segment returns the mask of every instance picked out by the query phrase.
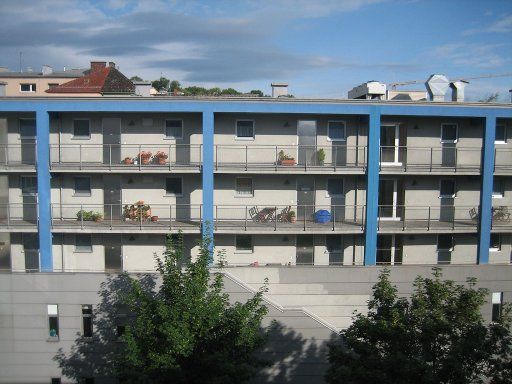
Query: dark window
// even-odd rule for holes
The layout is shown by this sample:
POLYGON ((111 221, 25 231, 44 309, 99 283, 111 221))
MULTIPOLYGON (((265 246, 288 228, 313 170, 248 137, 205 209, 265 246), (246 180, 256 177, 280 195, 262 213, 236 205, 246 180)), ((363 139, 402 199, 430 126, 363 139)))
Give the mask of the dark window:
POLYGON ((73 121, 73 134, 74 138, 90 138, 90 121, 86 119, 77 119, 73 121))
POLYGON ((444 124, 442 125, 441 134, 441 142, 452 143, 457 141, 457 125, 455 124, 444 124))
POLYGON ((492 233, 490 237, 490 250, 495 251, 500 251, 501 249, 501 238, 500 234, 496 233, 492 233))
POLYGON ((82 378, 82 380, 80 382, 84 384, 94 384, 96 379, 88 377, 90 378, 82 378))
POLYGON ((343 179, 338 178, 334 179, 335 178, 331 179, 327 179, 327 188, 328 196, 333 197, 338 197, 343 196, 344 192, 343 189, 343 179))
POLYGON ((341 235, 326 235, 326 249, 329 254, 329 265, 343 265, 343 251, 342 242, 343 240, 341 235))
POLYGON ((166 138, 176 139, 180 139, 183 138, 183 121, 181 120, 166 120, 165 125, 166 123, 166 130, 165 132, 166 138))
POLYGON ((495 138, 495 142, 502 143, 506 143, 506 130, 504 125, 497 125, 496 127, 495 138))
POLYGON ((344 141, 345 139, 345 123, 340 121, 329 121, 328 124, 328 138, 332 141, 344 141))
POLYGON ((437 249, 440 250, 452 250, 453 248, 453 235, 442 234, 438 236, 437 249))
POLYGON ((49 337, 54 338, 58 338, 59 334, 59 330, 58 309, 58 305, 54 304, 48 304, 47 307, 48 322, 49 328, 49 337))
POLYGON ((239 138, 254 138, 254 122, 251 120, 240 120, 236 122, 236 137, 239 138))
POLYGON ((492 295, 492 321, 499 321, 500 318, 502 313, 503 297, 503 293, 501 292, 493 292, 492 295))
POLYGON ((235 239, 236 244, 235 245, 236 251, 240 251, 251 252, 253 251, 252 235, 237 235, 236 234, 235 239))
POLYGON ((253 194, 253 182, 252 178, 236 178, 236 195, 243 196, 252 196, 253 194))
POLYGON ((91 234, 76 234, 75 237, 75 252, 92 252, 92 245, 91 234))
POLYGON ((120 338, 124 334, 128 320, 128 307, 125 305, 118 305, 117 308, 116 318, 115 320, 117 337, 120 338))
POLYGON ((58 83, 49 83, 48 85, 48 89, 51 89, 59 85, 58 83))
POLYGON ((19 121, 20 137, 23 138, 35 138, 36 136, 36 123, 35 119, 20 119, 19 121))
POLYGON ((61 378, 52 378, 51 380, 51 384, 61 384, 61 378))
POLYGON ((9 271, 11 270, 11 266, 10 243, 10 234, 8 233, 3 233, 1 234, 0 235, 0 271, 9 271))
POLYGON ((503 179, 495 176, 493 180, 493 190, 492 197, 495 198, 499 198, 503 197, 504 193, 504 186, 503 179))
POLYGON ((89 177, 75 177, 74 180, 74 191, 75 195, 91 195, 91 181, 89 177))
POLYGON ((167 177, 166 180, 166 194, 168 195, 181 196, 182 194, 182 179, 179 177, 167 177))
POLYGON ((35 176, 22 176, 21 179, 21 184, 22 194, 27 195, 32 195, 37 193, 37 177, 35 176))
POLYGON ((90 338, 92 337, 93 330, 92 317, 92 305, 82 305, 82 313, 83 333, 83 337, 90 338))
POLYGON ((20 84, 20 91, 23 92, 36 92, 36 84, 32 83, 30 84, 20 84))
POLYGON ((440 197, 448 197, 450 198, 455 196, 455 181, 450 179, 444 179, 440 181, 440 197))

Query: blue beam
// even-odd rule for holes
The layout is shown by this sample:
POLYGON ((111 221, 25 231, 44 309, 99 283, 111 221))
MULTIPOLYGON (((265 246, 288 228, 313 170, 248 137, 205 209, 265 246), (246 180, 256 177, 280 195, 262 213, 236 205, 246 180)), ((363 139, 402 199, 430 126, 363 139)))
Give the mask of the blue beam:
POLYGON ((38 228, 39 242, 40 272, 49 272, 53 271, 52 243, 50 202, 51 204, 51 179, 49 165, 49 113, 43 108, 36 109, 36 144, 38 203, 38 228))
POLYGON ((380 142, 380 120, 381 116, 379 107, 373 107, 369 116, 368 141, 367 160, 367 177, 366 200, 365 235, 365 250, 364 265, 376 265, 377 237, 378 204, 379 186, 379 164, 380 142))
POLYGON ((211 240, 210 247, 210 263, 213 263, 213 230, 214 208, 213 203, 214 185, 214 115, 213 111, 204 111, 202 117, 203 128, 202 161, 202 192, 203 196, 202 215, 202 231, 203 237, 207 237, 211 240))
POLYGON ((488 264, 489 260, 490 234, 491 232, 492 212, 492 196, 493 188, 494 166, 495 139, 496 121, 496 115, 490 114, 485 117, 485 127, 483 137, 482 170, 481 180, 479 226, 478 260, 478 264, 488 264))

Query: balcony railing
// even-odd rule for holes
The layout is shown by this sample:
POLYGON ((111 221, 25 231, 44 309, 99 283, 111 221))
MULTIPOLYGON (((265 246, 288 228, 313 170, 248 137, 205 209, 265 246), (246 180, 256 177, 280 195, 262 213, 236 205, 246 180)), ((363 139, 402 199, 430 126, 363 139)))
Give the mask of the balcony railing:
POLYGON ((181 168, 190 168, 199 169, 202 161, 201 145, 187 144, 151 145, 122 144, 63 144, 50 146, 50 164, 52 169, 117 169, 137 170, 150 169, 173 170, 181 168))
POLYGON ((30 143, 12 144, 0 144, 0 167, 6 169, 11 168, 15 168, 34 169, 36 164, 36 146, 35 142, 28 142, 30 143))
POLYGON ((495 151, 495 172, 512 172, 512 151, 511 149, 501 148, 496 148, 495 151))
POLYGON ((36 203, 12 203, 10 204, 0 204, 0 227, 8 229, 33 229, 37 228, 38 222, 38 212, 36 203))

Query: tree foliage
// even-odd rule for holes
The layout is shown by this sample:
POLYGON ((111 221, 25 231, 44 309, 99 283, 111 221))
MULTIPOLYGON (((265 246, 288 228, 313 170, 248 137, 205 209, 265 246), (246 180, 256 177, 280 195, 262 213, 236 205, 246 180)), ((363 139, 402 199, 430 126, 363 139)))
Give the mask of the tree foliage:
POLYGON ((169 89, 170 81, 170 80, 164 77, 161 77, 157 80, 152 81, 152 87, 156 89, 158 91, 166 91, 169 89))
POLYGON ((143 81, 143 79, 141 77, 137 76, 133 76, 129 79, 132 81, 143 81))
POLYGON ((329 383, 382 383, 414 383, 419 384, 450 383, 482 383, 486 378, 493 384, 512 383, 512 340, 510 332, 510 309, 504 310, 501 321, 485 325, 479 309, 486 302, 487 290, 475 287, 476 279, 468 279, 467 287, 442 278, 441 269, 435 268, 432 278, 417 277, 410 300, 398 296, 396 287, 391 284, 388 270, 383 271, 373 289, 373 298, 368 302, 368 315, 357 314, 352 325, 341 333, 342 339, 340 344, 330 346, 329 356, 330 366, 326 378, 329 383))

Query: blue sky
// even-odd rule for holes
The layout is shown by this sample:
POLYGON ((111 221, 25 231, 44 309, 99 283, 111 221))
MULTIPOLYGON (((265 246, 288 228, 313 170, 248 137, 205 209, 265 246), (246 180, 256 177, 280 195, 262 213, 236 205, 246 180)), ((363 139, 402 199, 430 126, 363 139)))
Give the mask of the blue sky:
MULTIPOLYGON (((287 81, 293 94, 300 97, 327 97, 344 98, 349 89, 365 81, 374 79, 387 83, 398 81, 425 80, 431 73, 443 73, 451 79, 512 72, 512 0, 319 0, 234 0, 200 1, 71 0, 11 1, 3 0, 0 4, 0 64, 16 71, 19 67, 19 51, 23 52, 23 66, 38 69, 45 63, 56 68, 88 66, 90 60, 114 61, 127 76, 138 75, 150 81, 162 75, 189 85, 232 87, 245 91, 260 89, 269 94, 271 81, 287 81)), ((473 80, 467 89, 467 97, 473 101, 494 92, 499 92, 503 101, 511 99, 507 91, 512 88, 512 76, 500 78, 473 80)), ((421 83, 412 89, 425 89, 421 83)))

